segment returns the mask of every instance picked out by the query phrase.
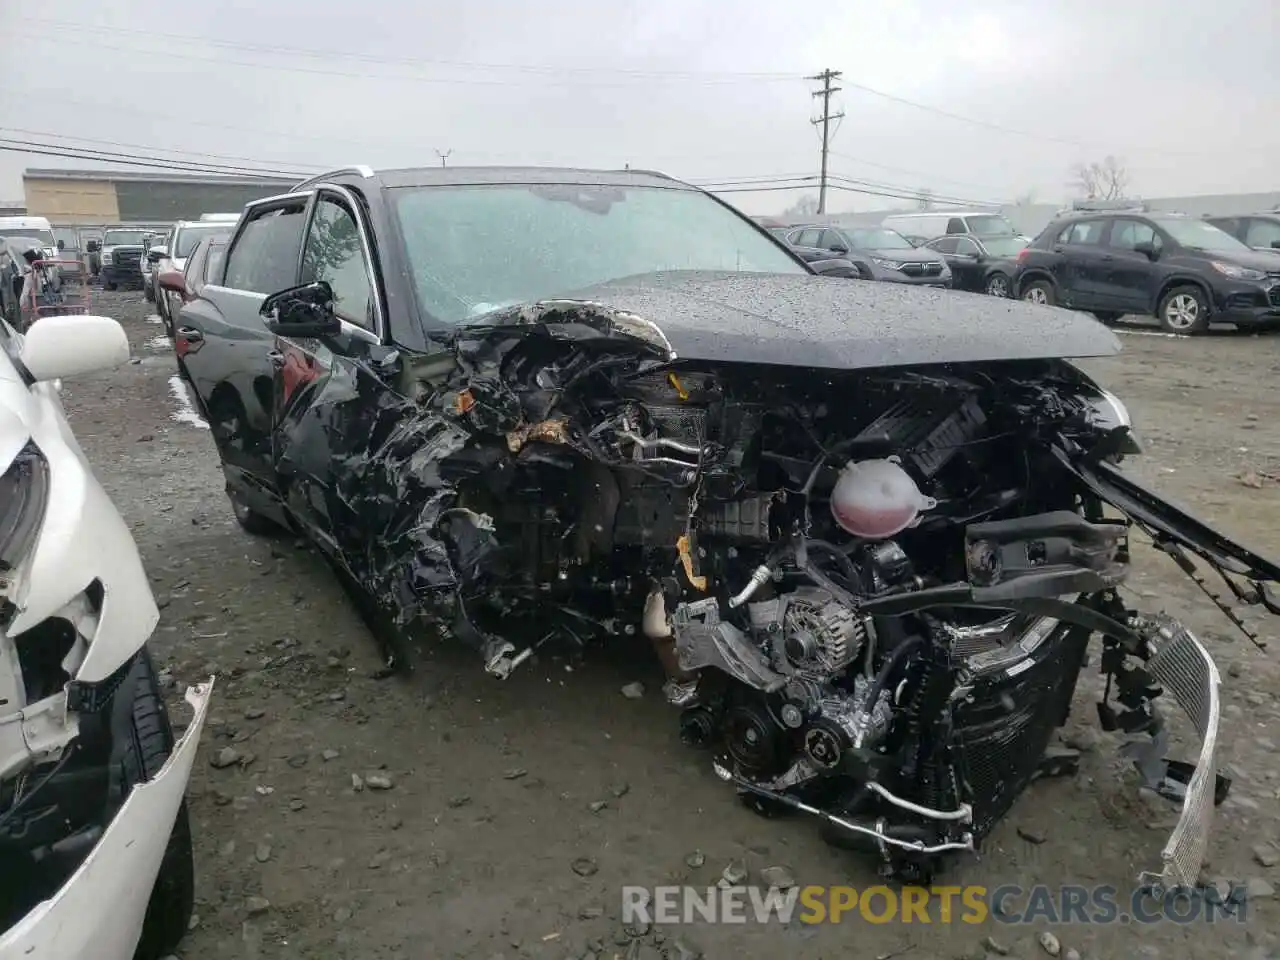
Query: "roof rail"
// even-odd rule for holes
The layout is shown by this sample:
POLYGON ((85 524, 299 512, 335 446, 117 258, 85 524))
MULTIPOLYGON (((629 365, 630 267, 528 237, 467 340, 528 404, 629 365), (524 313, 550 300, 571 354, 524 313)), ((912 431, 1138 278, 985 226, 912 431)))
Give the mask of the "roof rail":
POLYGON ((1070 210, 1074 212, 1118 212, 1122 211, 1137 212, 1149 212, 1149 208, 1145 201, 1134 199, 1101 200, 1097 199, 1078 199, 1073 201, 1070 210))
POLYGON ((374 172, 369 166, 361 164, 331 170, 308 178, 295 185, 292 189, 296 191, 311 184, 337 175, 354 174, 364 179, 370 179, 375 176, 374 172))

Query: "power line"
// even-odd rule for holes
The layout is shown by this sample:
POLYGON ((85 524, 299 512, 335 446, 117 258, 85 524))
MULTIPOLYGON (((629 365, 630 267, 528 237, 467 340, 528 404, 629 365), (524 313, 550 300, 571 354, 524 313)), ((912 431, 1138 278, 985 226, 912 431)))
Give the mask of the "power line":
POLYGON ((230 179, 252 176, 281 179, 300 179, 310 175, 303 171, 253 170, 199 165, 184 161, 152 157, 140 157, 100 150, 91 151, 87 149, 54 144, 46 144, 10 138, 0 138, 0 151, 52 156, 64 158, 197 174, 205 174, 230 179))
MULTIPOLYGON (((154 153, 171 153, 200 158, 235 160, 243 160, 253 164, 270 163, 275 161, 265 161, 260 158, 200 152, 144 145, 133 143, 60 134, 14 127, 0 126, 0 132, 16 133, 60 140, 68 140, 86 143, 137 149, 154 153)), ((323 165, 309 164, 298 164, 303 168, 313 168, 319 171, 326 169, 323 165)))
POLYGON ((735 82, 746 80, 795 81, 802 79, 799 73, 772 71, 671 71, 608 67, 581 67, 452 60, 432 58, 412 58, 362 54, 346 51, 275 45, 266 45, 230 40, 125 28, 58 20, 41 17, 38 24, 95 33, 106 32, 181 41, 238 50, 304 56, 328 60, 343 59, 379 64, 389 63, 413 66, 439 66, 487 71, 502 70, 532 73, 573 75, 613 75, 635 77, 641 79, 665 78, 674 79, 716 79, 735 82))
POLYGON ((813 97, 822 99, 822 111, 821 116, 811 121, 815 125, 821 124, 821 138, 822 142, 820 160, 821 167, 818 206, 818 214, 824 214, 826 210, 828 156, 830 133, 830 122, 844 117, 843 111, 834 115, 830 112, 830 97, 843 88, 832 86, 832 82, 842 76, 841 72, 827 68, 817 75, 805 78, 812 81, 821 81, 823 85, 821 90, 812 92, 813 97))
POLYGON ((453 150, 451 147, 450 149, 443 151, 436 149, 435 152, 437 156, 440 160, 440 164, 442 168, 446 166, 448 157, 452 154, 453 150))

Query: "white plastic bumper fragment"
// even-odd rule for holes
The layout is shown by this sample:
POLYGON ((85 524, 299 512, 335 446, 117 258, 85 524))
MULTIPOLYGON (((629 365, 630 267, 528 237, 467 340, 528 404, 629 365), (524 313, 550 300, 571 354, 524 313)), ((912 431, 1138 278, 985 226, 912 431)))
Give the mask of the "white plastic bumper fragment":
POLYGON ((173 752, 155 778, 134 788, 82 865, 52 898, 38 905, 0 937, 0 960, 132 960, 150 896, 193 766, 213 686, 213 681, 188 688, 185 696, 195 715, 173 752))

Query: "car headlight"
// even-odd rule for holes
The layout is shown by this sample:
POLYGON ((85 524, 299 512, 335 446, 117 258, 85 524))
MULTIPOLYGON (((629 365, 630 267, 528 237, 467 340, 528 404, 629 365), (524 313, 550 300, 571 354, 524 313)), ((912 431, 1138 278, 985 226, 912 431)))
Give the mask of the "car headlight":
POLYGON ((1125 433, 1119 452, 1125 454, 1140 454, 1142 450, 1141 444, 1132 427, 1132 418, 1125 404, 1117 397, 1105 388, 1097 387, 1097 395, 1092 401, 1092 423, 1100 429, 1109 432, 1124 427, 1125 433))
POLYGON ((1218 261, 1211 261, 1211 266, 1220 273, 1232 279, 1252 281, 1259 281, 1266 279, 1266 272, 1259 270, 1245 267, 1230 263, 1218 261))
POLYGON ((872 257, 870 259, 879 266, 892 270, 901 270, 903 266, 902 262, 886 258, 872 257))
POLYGON ((49 471, 47 461, 36 446, 29 442, 18 454, 0 479, 0 575, 12 570, 25 558, 37 535, 45 513, 49 491, 49 471))

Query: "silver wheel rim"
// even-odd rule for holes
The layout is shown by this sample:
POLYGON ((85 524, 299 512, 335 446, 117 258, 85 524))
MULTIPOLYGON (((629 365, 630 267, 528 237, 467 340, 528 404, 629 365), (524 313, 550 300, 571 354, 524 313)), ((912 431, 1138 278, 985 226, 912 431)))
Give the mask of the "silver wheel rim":
POLYGON ((1024 299, 1029 302, 1040 304, 1047 304, 1048 298, 1046 291, 1042 288, 1038 287, 1034 287, 1025 294, 1024 299))
POLYGON ((1168 326, 1176 330, 1185 330, 1193 328, 1196 324, 1200 317, 1200 306, 1198 300, 1190 294, 1178 294, 1169 301, 1165 309, 1165 320, 1168 326))
MULTIPOLYGON (((1007 284, 1003 277, 993 277, 988 284, 988 294, 999 297, 1006 297, 1008 291, 1007 284)), ((1037 290, 1032 292, 1043 294, 1043 290, 1037 290)))

